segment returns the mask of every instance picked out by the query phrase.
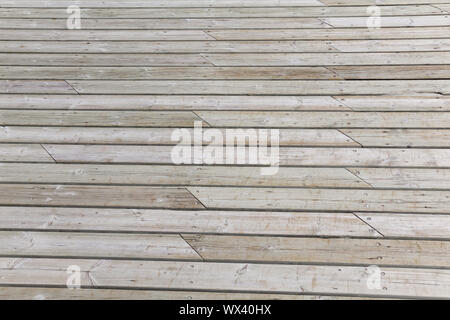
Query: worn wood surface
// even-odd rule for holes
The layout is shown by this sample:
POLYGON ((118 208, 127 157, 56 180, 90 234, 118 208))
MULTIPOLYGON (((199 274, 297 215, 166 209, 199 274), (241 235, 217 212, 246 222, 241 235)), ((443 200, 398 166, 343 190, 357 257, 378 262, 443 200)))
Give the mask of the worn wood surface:
POLYGON ((153 0, 47 0, 1 0, 0 9, 0 299, 297 299, 450 298, 450 0, 153 0), (211 129, 225 139, 199 141, 201 146, 221 148, 232 142, 243 152, 266 144, 264 137, 248 138, 249 133, 272 129, 279 133, 278 168, 270 175, 261 174, 268 164, 251 162, 248 154, 242 163, 203 163, 191 153, 190 163, 176 164, 172 153, 176 144, 192 149, 200 123, 206 133, 211 129), (66 290, 67 266, 79 265, 83 290, 66 290), (68 30, 68 5, 81 6, 81 30, 68 30), (368 5, 380 8, 380 28, 370 28, 368 5), (372 289, 367 282, 375 265, 380 272, 381 289, 372 289), (194 139, 176 140, 171 134, 181 131, 194 139), (239 129, 234 137, 227 137, 228 129, 239 129))

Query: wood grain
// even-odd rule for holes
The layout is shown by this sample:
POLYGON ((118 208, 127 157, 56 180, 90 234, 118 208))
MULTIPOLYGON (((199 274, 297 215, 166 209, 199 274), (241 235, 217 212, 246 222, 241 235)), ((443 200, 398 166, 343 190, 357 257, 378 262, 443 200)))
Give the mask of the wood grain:
MULTIPOLYGON (((380 237, 382 236, 367 224, 350 212, 342 213, 311 212, 225 211, 204 210, 118 209, 84 208, 28 207, 2 206, 0 210, 1 227, 11 230, 62 230, 66 231, 133 232, 198 233, 231 234, 310 236, 338 236, 371 237, 380 237)), ((436 229, 429 229, 431 235, 440 235, 436 229)), ((422 234, 426 233, 425 228, 422 234)))
POLYGON ((235 290, 264 292, 277 291, 281 293, 315 293, 346 294, 352 293, 380 296, 415 296, 419 293, 423 297, 448 298, 449 286, 449 271, 445 269, 395 268, 382 268, 381 278, 382 288, 373 290, 368 288, 367 280, 371 270, 366 267, 295 265, 280 265, 228 263, 181 262, 116 260, 34 259, 0 258, 1 284, 42 285, 43 283, 55 286, 65 285, 67 276, 66 272, 68 265, 78 265, 81 270, 81 285, 88 287, 110 285, 119 288, 148 288, 191 289, 235 290), (129 280, 131 276, 138 281, 129 280), (217 273, 218 268, 221 272, 217 273))
POLYGON ((296 189, 286 188, 282 189, 268 188, 244 188, 196 187, 188 187, 189 191, 209 209, 229 208, 234 209, 244 208, 248 209, 283 210, 310 210, 325 211, 329 210, 342 211, 356 211, 367 212, 376 211, 442 213, 448 210, 450 195, 450 191, 394 190, 376 190, 316 189, 296 189))
POLYGON ((18 205, 77 206, 108 207, 140 207, 193 208, 204 208, 185 188, 129 186, 97 186, 75 185, 5 184, 0 184, 1 195, 0 200, 0 205, 18 205))

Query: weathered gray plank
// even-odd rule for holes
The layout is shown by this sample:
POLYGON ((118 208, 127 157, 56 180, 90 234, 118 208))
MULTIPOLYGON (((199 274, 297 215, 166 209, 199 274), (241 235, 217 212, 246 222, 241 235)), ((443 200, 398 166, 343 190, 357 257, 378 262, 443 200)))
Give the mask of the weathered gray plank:
MULTIPOLYGON (((183 141, 179 142, 171 139, 174 128, 129 128, 125 127, 115 128, 75 127, 40 127, 18 126, 4 126, 0 128, 0 142, 17 143, 59 143, 82 144, 164 144, 172 145, 185 143, 183 141)), ((279 145, 282 146, 347 146, 358 147, 360 145, 349 138, 338 130, 332 129, 279 129, 279 145)), ((236 145, 253 145, 253 140, 249 141, 244 139, 235 140, 236 145)), ((218 129, 222 134, 226 144, 226 129, 218 129)), ((184 128, 190 133, 193 137, 193 129, 189 128, 184 128)), ((257 136, 256 143, 259 143, 261 136, 257 136)), ((244 132, 237 136, 245 136, 245 130, 244 132)), ((220 141, 210 143, 217 145, 220 141)), ((194 144, 192 140, 190 144, 194 144)))
MULTIPOLYGON (((305 40, 309 39, 314 40, 354 40, 359 39, 363 40, 374 39, 431 39, 448 38, 450 27, 389 27, 377 29, 371 29, 367 28, 353 28, 305 29, 290 29, 280 30, 282 29, 253 30, 249 29, 235 30, 207 30, 207 34, 218 40, 305 40)), ((28 38, 25 34, 21 35, 18 31, 15 35, 28 38)), ((0 39, 4 37, 0 32, 0 39)))
POLYGON ((335 66, 329 67, 327 68, 343 79, 418 79, 446 79, 450 78, 450 65, 432 65, 396 66, 376 65, 378 66, 335 66))
POLYGON ((88 80, 71 80, 67 82, 82 94, 201 94, 217 94, 238 95, 243 94, 266 95, 336 95, 355 94, 359 95, 370 94, 406 95, 411 94, 433 94, 438 92, 444 94, 450 94, 450 80, 359 80, 350 82, 338 80, 334 81, 320 80, 315 81, 301 80, 263 80, 247 81, 231 80, 227 81, 215 80, 200 80, 196 81, 184 80, 160 80, 124 81, 100 80, 96 81, 88 80))
MULTIPOLYGON (((13 95, 15 94, 3 95, 0 94, 0 109, 69 109, 82 110, 97 109, 112 110, 116 109, 123 110, 233 110, 275 110, 279 111, 288 110, 351 110, 331 96, 250 96, 246 95, 236 96, 206 96, 184 95, 180 96, 154 95, 147 96, 137 95, 92 95, 88 96, 58 95, 33 95, 27 94, 13 95)), ((437 102, 442 101, 445 106, 445 101, 439 99, 437 102)))
POLYGON ((23 53, 1 53, 0 57, 2 65, 15 65, 54 66, 144 66, 152 66, 156 65, 165 66, 194 66, 211 65, 210 62, 198 54, 108 54, 45 54, 23 53))
POLYGON ((399 95, 400 94, 389 96, 337 96, 336 99, 353 110, 354 111, 450 111, 450 97, 441 95, 440 96, 438 90, 435 95, 428 95, 430 96, 422 95, 413 96, 399 95))
MULTIPOLYGON (((324 41, 199 41, 138 41, 35 41, 31 40, 23 41, 18 41, 11 40, 7 41, 0 41, 0 52, 33 53, 140 53, 195 53, 218 52, 318 52, 339 51, 324 41)), ((434 48, 438 47, 442 51, 449 48, 448 39, 439 39, 440 46, 415 41, 422 51, 426 51, 439 50, 434 48)), ((409 44, 404 45, 409 50, 413 45, 410 40, 409 44)), ((371 46, 367 43, 366 47, 371 46)))
POLYGON ((117 209, 69 208, 34 207, 9 207, 0 207, 0 219, 2 228, 11 229, 83 231, 157 232, 235 234, 295 235, 377 237, 382 237, 375 230, 351 213, 303 212, 288 212, 246 211, 173 210, 117 209))
POLYGON ((354 28, 328 28, 306 29, 235 29, 213 30, 94 30, 42 30, 32 29, 0 30, 0 40, 55 40, 68 41, 75 40, 94 41, 121 40, 125 39, 132 40, 143 40, 147 41, 162 40, 228 40, 343 40, 348 39, 352 40, 387 39, 447 39, 450 29, 450 27, 402 27, 392 28, 387 27, 382 29, 354 28))
POLYGON ((201 55, 215 66, 319 66, 323 65, 328 66, 367 65, 411 65, 434 64, 449 64, 450 60, 450 52, 397 52, 393 53, 379 52, 359 53, 349 52, 345 53, 339 52, 323 52, 319 53, 206 53, 201 55))
POLYGON ((58 232, 32 232, 10 231, 0 231, 0 251, 3 256, 18 256, 22 257, 29 256, 66 257, 101 258, 157 259, 196 260, 201 260, 200 256, 182 239, 180 235, 136 234, 117 234, 66 232, 62 233, 58 232))
POLYGON ((0 80, 0 94, 19 93, 24 93, 47 94, 78 94, 68 83, 64 81, 50 80, 43 81, 35 80, 0 80))
MULTIPOLYGON (((421 149, 363 148, 298 148, 280 147, 279 152, 279 165, 300 166, 345 166, 402 167, 450 167, 450 149, 421 149)), ((46 144, 45 147, 55 160, 59 162, 94 162, 117 163, 144 163, 173 164, 171 153, 174 146, 140 146, 88 145, 58 145, 46 144)), ((244 163, 249 163, 247 156, 244 163)))
POLYGON ((337 40, 327 41, 328 44, 337 51, 346 52, 384 52, 389 51, 393 52, 410 51, 448 51, 450 48, 450 43, 449 39, 397 39, 393 40, 337 40))
MULTIPOLYGON (((184 67, 176 67, 172 66, 168 67, 124 67, 120 66, 112 67, 75 67, 35 66, 0 66, 0 79, 85 79, 106 80, 110 79, 127 80, 170 79, 238 79, 246 80, 271 79, 290 79, 294 80, 299 79, 343 79, 333 72, 323 67, 184 67)), ((443 76, 450 72, 445 70, 447 66, 443 66, 436 74, 443 76)), ((429 74, 434 74, 433 70, 439 68, 430 69, 429 74)), ((185 65, 190 64, 188 60, 185 65)), ((132 63, 139 63, 137 60, 132 63)))
POLYGON ((20 205, 77 206, 110 207, 144 207, 187 208, 204 208, 185 188, 163 187, 125 186, 99 186, 77 185, 51 185, 29 184, 0 184, 0 205, 20 205))
POLYGON ((101 184, 176 185, 215 185, 224 186, 228 185, 247 186, 290 186, 295 187, 312 186, 370 188, 370 186, 353 175, 344 168, 280 168, 275 175, 267 176, 261 175, 260 168, 254 167, 200 166, 156 166, 134 165, 93 165, 71 164, 54 164, 50 165, 38 164, 20 164, 0 163, 0 182, 20 183, 66 183, 101 184))
POLYGON ((312 40, 298 41, 294 40, 274 41, 267 40, 263 41, 185 41, 181 40, 177 41, 90 41, 35 41, 31 40, 23 41, 0 41, 0 52, 31 53, 154 53, 229 53, 237 52, 244 53, 260 53, 267 52, 290 53, 315 52, 371 52, 438 51, 450 51, 450 39, 397 39, 395 40, 312 40))
MULTIPOLYGON (((145 19, 112 19, 108 18, 98 19, 82 19, 81 24, 81 28, 85 30, 159 30, 163 29, 167 30, 224 29, 261 29, 272 28, 276 29, 295 28, 330 28, 330 24, 315 18, 306 18, 302 17, 298 18, 287 17, 279 18, 272 17, 268 18, 206 18, 201 18, 179 19, 175 18, 163 19, 159 18, 145 19)), ((31 18, 25 19, 8 19, 0 20, 0 29, 43 29, 62 30, 67 29, 67 17, 60 19, 31 18)), ((430 25, 446 25, 443 16, 433 16, 433 20, 440 21, 430 25)), ((424 26, 428 25, 421 19, 415 23, 424 26)), ((358 20, 352 20, 353 23, 358 23, 358 20)), ((431 16, 427 16, 428 20, 431 16)))
POLYGON ((201 255, 204 260, 225 261, 240 261, 286 263, 323 263, 356 264, 368 265, 375 264, 379 266, 387 265, 449 267, 450 263, 450 241, 410 240, 360 239, 347 239, 331 238, 327 239, 317 238, 268 237, 183 234, 183 238, 201 255))
POLYGON ((360 178, 367 183, 375 188, 406 188, 429 189, 450 189, 450 169, 436 169, 432 168, 424 169, 390 168, 349 168, 348 170, 360 178))
MULTIPOLYGON (((420 15, 422 16, 401 16, 391 17, 385 16, 381 13, 380 19, 379 21, 382 27, 411 27, 434 26, 446 26, 450 25, 450 17, 445 15, 433 16, 420 15)), ((352 28, 350 27, 356 28, 367 27, 367 17, 334 17, 332 18, 326 17, 319 19, 336 28, 352 28)))
MULTIPOLYGON (((1 65, 6 66, 114 66, 168 66, 213 66, 220 67, 232 66, 236 67, 255 66, 265 67, 272 66, 312 66, 375 65, 421 65, 425 64, 448 65, 450 61, 450 52, 399 52, 395 53, 379 52, 372 53, 336 52, 323 52, 319 53, 210 53, 196 54, 192 53, 178 54, 149 54, 129 53, 125 54, 107 53, 94 53, 80 54, 58 53, 0 53, 1 65)), ((68 72, 72 69, 62 69, 68 72)), ((189 69, 179 69, 180 72, 189 69)), ((322 72, 328 71, 321 68, 322 72)), ((235 69, 237 73, 241 69, 235 69)))
MULTIPOLYGON (((180 127, 193 127, 194 122, 203 122, 194 113, 187 111, 112 111, 85 111, 53 110, 49 111, 45 110, 0 110, 0 125, 24 125, 37 126, 41 125, 56 126, 122 126, 149 127, 153 126, 180 127)), ((202 126, 208 126, 205 122, 202 126)))
POLYGON ((342 129, 341 131, 365 147, 441 147, 446 148, 450 147, 450 130, 442 129, 427 130, 425 129, 342 129))
POLYGON ((15 144, 0 144, 0 161, 13 162, 55 162, 46 151, 39 145, 15 144))
MULTIPOLYGON (((185 0, 171 0, 170 2, 163 0, 154 0, 150 3, 140 0, 127 1, 125 5, 121 0, 108 0, 108 7, 113 8, 132 7, 140 8, 151 7, 160 8, 175 7, 231 7, 254 6, 288 6, 324 6, 324 4, 317 0, 244 0, 198 0, 194 2, 185 0)), ((90 8, 105 7, 105 2, 101 0, 47 0, 45 4, 47 8, 64 8, 73 5, 90 8)), ((39 8, 43 5, 32 0, 4 0, 2 4, 3 7, 20 7, 39 8)), ((440 2, 437 0, 432 0, 436 3, 440 2)))
POLYGON ((441 238, 450 239, 450 215, 437 215, 407 214, 377 213, 367 212, 369 213, 357 212, 356 215, 364 221, 378 230, 386 237, 398 237, 421 238, 441 238))
POLYGON ((375 300, 375 298, 343 296, 305 295, 279 294, 236 293, 231 293, 191 291, 141 290, 101 289, 87 289, 81 288, 77 290, 71 290, 66 288, 8 287, 2 287, 0 294, 0 298, 6 300, 89 300, 179 300, 280 300, 375 300))
POLYGON ((123 30, 84 30, 80 29, 66 30, 39 30, 33 29, 27 30, 23 29, 9 30, 4 29, 0 31, 0 40, 45 40, 57 40, 61 41, 80 40, 88 40, 92 41, 101 40, 122 40, 126 39, 131 40, 144 40, 146 41, 161 40, 217 40, 202 30, 123 30))
POLYGON ((381 286, 376 289, 368 285, 369 277, 374 273, 367 267, 296 265, 245 264, 241 263, 217 263, 162 261, 98 260, 58 259, 0 258, 0 283, 10 285, 42 285, 65 286, 67 279, 67 266, 78 265, 81 271, 81 285, 86 287, 103 286, 113 286, 117 288, 148 288, 230 290, 265 292, 292 293, 357 294, 381 296, 412 296, 448 298, 450 290, 450 271, 446 269, 394 268, 383 267, 380 271, 381 286))
POLYGON ((192 194, 196 197, 209 209, 216 209, 223 208, 238 209, 297 210, 318 210, 358 211, 365 212, 378 211, 437 213, 447 212, 450 204, 450 191, 397 190, 371 190, 339 189, 322 189, 260 188, 249 188, 193 187, 188 187, 192 194))
POLYGON ((319 0, 324 4, 328 6, 341 6, 364 5, 380 5, 385 6, 383 5, 403 4, 407 4, 414 5, 412 4, 433 3, 445 3, 449 0, 344 0, 319 0))
POLYGON ((429 112, 425 114, 414 112, 306 112, 260 112, 254 111, 250 112, 240 111, 198 111, 197 115, 212 126, 223 127, 305 127, 328 128, 426 128, 444 128, 450 125, 450 113, 444 112, 429 112))
POLYGON ((0 110, 0 125, 85 126, 116 126, 149 127, 192 127, 196 121, 203 122, 203 126, 252 128, 256 127, 277 128, 394 128, 447 128, 450 124, 450 112, 429 112, 425 114, 414 112, 297 112, 219 111, 199 111, 195 113, 187 111, 95 111, 79 110, 75 111, 69 110, 0 110))
MULTIPOLYGON (((152 18, 220 18, 271 17, 313 17, 350 16, 365 16, 369 15, 366 7, 359 6, 337 7, 284 7, 278 6, 276 7, 234 7, 220 8, 216 7, 202 8, 90 8, 81 8, 81 15, 84 19, 107 18, 129 18, 133 19, 152 18)), ((68 14, 65 8, 0 8, 0 17, 11 18, 67 18, 68 14)), ((412 15, 428 15, 443 14, 446 6, 446 4, 439 5, 405 5, 383 6, 383 16, 412 15)))

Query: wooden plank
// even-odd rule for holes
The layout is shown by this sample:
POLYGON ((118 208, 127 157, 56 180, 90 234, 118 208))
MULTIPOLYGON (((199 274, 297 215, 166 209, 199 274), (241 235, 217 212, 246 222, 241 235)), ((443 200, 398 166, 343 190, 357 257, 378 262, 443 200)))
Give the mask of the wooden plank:
POLYGON ((302 295, 282 294, 235 293, 182 291, 150 290, 97 289, 86 289, 82 288, 75 290, 69 290, 65 288, 54 288, 18 287, 2 287, 0 294, 0 299, 7 300, 97 300, 191 300, 286 300, 358 300, 377 299, 375 298, 366 298, 347 296, 302 295))
POLYGON ((202 260, 179 235, 147 235, 125 234, 81 233, 25 232, 16 232, 4 231, 0 233, 2 241, 1 249, 2 255, 13 256, 35 256, 39 255, 43 256, 62 257, 96 257, 154 259, 189 259, 202 260))
MULTIPOLYGON (((450 167, 450 149, 428 149, 356 148, 298 148, 280 147, 279 152, 279 162, 281 166, 339 166, 358 167, 362 166, 383 167, 450 167)), ((93 145, 59 145, 45 144, 45 148, 57 162, 75 162, 79 163, 88 162, 121 163, 141 163, 164 164, 173 164, 171 153, 174 146, 157 146, 93 145)), ((246 156, 246 163, 249 163, 246 156)))
POLYGON ((390 168, 349 168, 348 170, 365 182, 375 188, 397 188, 432 189, 450 189, 450 173, 449 169, 422 169, 390 168))
POLYGON ((59 206, 82 206, 105 207, 133 207, 137 208, 141 207, 176 208, 204 208, 185 188, 159 187, 129 186, 99 186, 77 185, 51 185, 29 184, 0 184, 0 204, 5 205, 36 205, 59 206))
POLYGON ((217 80, 200 80, 196 81, 184 80, 157 80, 125 81, 101 80, 94 81, 88 80, 71 80, 67 82, 81 94, 200 94, 217 94, 238 95, 243 94, 266 95, 338 95, 353 94, 357 95, 372 94, 404 95, 409 94, 450 94, 450 80, 359 80, 350 82, 338 80, 334 81, 320 80, 315 81, 301 80, 263 80, 247 81, 231 80, 227 81, 217 80))
POLYGON ((410 266, 418 267, 423 266, 448 268, 450 264, 450 242, 446 241, 368 239, 310 238, 236 236, 184 234, 183 238, 207 261, 236 261, 290 263, 319 263, 375 265, 382 266, 387 265, 410 266))
POLYGON ((450 150, 446 149, 415 149, 403 148, 399 149, 381 148, 287 148, 280 148, 280 165, 299 165, 322 166, 358 166, 389 167, 450 167, 450 161, 446 161, 450 155, 450 150))
POLYGON ((106 184, 161 185, 212 185, 225 186, 229 185, 244 186, 278 186, 283 187, 287 186, 298 187, 310 186, 319 187, 339 187, 370 188, 370 186, 351 174, 344 168, 280 168, 276 174, 268 176, 261 175, 260 168, 256 167, 198 166, 161 166, 129 165, 109 165, 55 164, 50 165, 38 164, 18 164, 0 163, 0 183, 61 183, 106 184))
MULTIPOLYGON (((194 113, 186 111, 95 111, 89 111, 53 110, 49 111, 45 110, 29 110, 25 111, 21 110, 0 110, 0 125, 24 125, 73 126, 124 126, 147 127, 156 126, 179 127, 193 127, 195 121, 202 122, 194 113)), ((204 122, 203 126, 208 126, 204 122)))
MULTIPOLYGON (((279 6, 283 7, 308 6, 344 6, 367 5, 394 5, 411 4, 447 3, 448 0, 356 0, 347 1, 337 0, 273 0, 205 0, 199 0, 195 2, 184 0, 173 0, 169 2, 162 0, 152 1, 151 6, 146 2, 137 0, 135 1, 127 1, 126 7, 136 8, 147 7, 158 8, 185 7, 189 8, 204 7, 268 7, 279 6)), ((104 7, 105 3, 101 0, 50 0, 46 2, 46 8, 64 8, 73 5, 90 8, 104 7)), ((21 7, 40 8, 43 6, 32 0, 4 0, 1 7, 21 7)), ((108 0, 108 8, 124 8, 123 1, 117 0, 108 0)))
POLYGON ((213 110, 244 110, 291 111, 295 110, 302 111, 323 110, 333 111, 348 110, 361 111, 450 111, 450 97, 441 95, 419 96, 336 96, 336 100, 329 96, 231 96, 219 96, 179 95, 175 96, 159 95, 144 96, 140 95, 91 95, 87 96, 71 95, 0 94, 0 109, 61 109, 88 110, 92 109, 101 110, 213 110))
POLYGON ((249 186, 286 186, 297 187, 312 186, 316 187, 395 188, 434 189, 450 189, 449 169, 417 169, 395 168, 337 168, 280 168, 276 174, 269 177, 260 175, 260 169, 255 167, 197 166, 143 166, 135 165, 131 166, 66 164, 20 164, 0 163, 0 181, 10 183, 37 183, 41 182, 50 183, 124 184, 150 185, 154 184, 181 185, 209 185, 224 186, 228 185, 249 186), (354 174, 357 178, 351 175, 347 170, 354 174), (239 179, 245 175, 245 180, 239 179))
MULTIPOLYGON (((275 7, 240 7, 214 8, 210 7, 206 8, 97 8, 81 8, 81 15, 83 19, 108 18, 127 18, 131 19, 156 18, 243 18, 282 17, 286 18, 293 17, 313 17, 352 16, 368 16, 367 8, 359 6, 337 7, 284 7, 279 6, 275 7)), ((25 8, 0 8, 0 17, 5 18, 67 18, 68 14, 65 8, 25 8)), ((383 16, 420 15, 432 15, 445 13, 445 4, 439 5, 405 5, 383 6, 382 11, 383 16)))
POLYGON ((99 231, 104 232, 168 232, 230 234, 277 235, 291 235, 304 236, 308 235, 325 236, 382 237, 375 230, 351 213, 303 212, 288 212, 246 211, 173 210, 117 209, 69 208, 34 207, 9 207, 0 207, 0 219, 2 228, 10 230, 26 229, 31 230, 99 231))
POLYGON ((15 144, 0 144, 0 161, 7 162, 55 162, 46 151, 39 145, 15 144))
MULTIPOLYGON (((384 16, 380 16, 380 23, 382 27, 413 27, 436 26, 450 26, 450 17, 443 15, 436 15, 430 16, 422 15, 420 16, 398 16, 392 17, 384 16)), ((359 28, 367 26, 367 17, 327 17, 319 19, 336 28, 359 28)))
POLYGON ((236 52, 245 53, 260 53, 267 52, 290 53, 315 52, 387 52, 418 51, 450 51, 450 39, 397 39, 391 40, 314 40, 255 41, 150 41, 47 41, 35 41, 31 40, 23 41, 0 41, 0 52, 23 53, 147 53, 230 53, 236 52))
POLYGON ((147 288, 199 290, 203 289, 260 292, 294 293, 348 294, 382 296, 413 296, 441 298, 448 298, 450 290, 450 271, 445 269, 395 268, 383 267, 380 271, 381 288, 375 289, 368 285, 369 278, 373 273, 369 267, 298 265, 282 265, 231 263, 219 263, 160 261, 100 260, 59 259, 0 258, 1 285, 40 285, 65 286, 67 279, 67 266, 78 265, 81 271, 81 286, 86 287, 112 286, 116 288, 147 288))
MULTIPOLYGON (((260 6, 264 7, 279 6, 324 6, 323 2, 316 0, 244 0, 199 0, 194 2, 185 0, 172 0, 169 2, 165 0, 153 0, 150 5, 148 2, 140 0, 127 1, 125 8, 126 7, 130 8, 137 7, 135 8, 149 7, 153 8, 182 7, 231 7, 260 6)), ((46 8, 64 8, 73 5, 90 8, 105 7, 105 4, 103 0, 50 0, 46 1, 46 8)), ((41 8, 43 5, 32 0, 4 0, 1 7, 18 7, 41 8)), ((120 8, 124 7, 123 1, 117 0, 108 0, 108 8, 120 8)), ((439 0, 431 0, 435 3, 439 3, 439 0)))
POLYGON ((356 79, 360 80, 369 79, 446 79, 450 78, 450 65, 425 65, 403 66, 385 66, 380 65, 376 66, 338 66, 328 67, 328 69, 334 72, 339 78, 352 80, 356 79))
POLYGON ((202 56, 216 66, 320 66, 365 65, 401 65, 442 64, 448 64, 450 60, 450 52, 403 52, 387 53, 383 52, 367 53, 353 53, 327 52, 325 53, 210 53, 202 54, 202 56))
POLYGON ((32 29, 0 30, 0 40, 50 40, 71 41, 75 40, 94 41, 120 40, 124 39, 146 41, 161 40, 255 40, 344 40, 348 39, 352 40, 387 39, 444 39, 448 38, 450 27, 403 27, 391 28, 387 27, 379 29, 357 28, 329 28, 307 29, 240 29, 208 30, 168 30, 164 31, 160 30, 40 30, 32 29))
MULTIPOLYGON (((204 7, 246 7, 257 7, 259 6, 264 7, 281 6, 285 7, 298 6, 323 6, 324 4, 318 0, 244 0, 200 0, 193 2, 189 0, 172 0, 168 2, 164 0, 154 0, 149 4, 148 2, 140 0, 135 0, 133 1, 127 1, 126 6, 128 8, 160 8, 185 7, 189 8, 204 7)), ((100 8, 105 7, 104 1, 100 0, 49 0, 45 3, 47 8, 63 8, 72 5, 76 5, 81 7, 94 8, 100 8)), ((17 7, 40 8, 43 6, 32 0, 4 0, 1 7, 17 7)), ((108 0, 108 8, 120 8, 124 7, 123 1, 117 0, 108 0)), ((439 0, 433 0, 433 2, 439 3, 439 0)))
POLYGON ((448 51, 450 48, 450 39, 397 39, 395 40, 335 40, 327 42, 331 47, 335 48, 335 50, 343 52, 382 52, 389 51, 393 52, 410 51, 448 51))
MULTIPOLYGON (((34 41, 33 40, 21 41, 7 40, 9 41, 0 41, 0 52, 33 53, 133 53, 196 53, 219 52, 318 52, 339 51, 329 45, 327 41, 219 41, 185 41, 181 40, 175 41, 104 41, 34 41)), ((434 45, 426 43, 421 45, 420 40, 413 41, 422 51, 445 50, 450 46, 448 39, 439 39, 434 45)), ((413 44, 409 39, 409 44, 405 46, 409 49, 413 44)))
MULTIPOLYGON (((171 136, 174 131, 174 128, 128 128, 124 127, 118 128, 74 127, 39 127, 17 126, 4 126, 0 128, 0 142, 17 143, 55 143, 78 144, 163 144, 173 145, 185 143, 172 140, 171 136)), ((279 146, 349 146, 358 147, 360 145, 349 138, 338 130, 332 129, 279 129, 279 146)), ((253 141, 239 139, 234 142, 238 145, 252 145, 253 141)), ((226 134, 225 129, 218 129, 222 134, 226 144, 226 134)), ((185 128, 189 133, 193 135, 193 129, 189 128, 185 128)), ((245 136, 244 131, 238 135, 245 136)), ((259 143, 259 136, 255 143, 259 143)), ((217 145, 219 142, 210 142, 217 145)))
POLYGON ((51 94, 78 94, 68 83, 64 81, 50 80, 43 81, 35 80, 0 80, 0 94, 19 93, 31 93, 40 94, 44 93, 51 94))
MULTIPOLYGON (((330 28, 329 24, 318 19, 314 18, 291 18, 287 17, 279 18, 272 17, 270 18, 200 18, 181 19, 175 18, 163 19, 159 18, 145 19, 112 19, 108 18, 96 19, 83 19, 81 23, 83 30, 173 30, 232 29, 261 29, 272 28, 276 29, 297 28, 330 28)), ((58 19, 33 18, 21 19, 8 19, 0 20, 0 29, 43 29, 62 30, 67 29, 67 15, 66 18, 58 19)), ((428 16, 428 18, 441 22, 441 24, 431 24, 434 25, 445 25, 442 20, 446 20, 441 16, 428 16)), ((427 25, 420 19, 420 24, 427 25)))
POLYGON ((371 213, 357 212, 356 215, 363 220, 381 232, 384 236, 389 237, 427 238, 441 238, 450 239, 450 215, 437 215, 407 214, 377 213, 371 213))
POLYGON ((341 129, 342 132, 365 147, 420 147, 424 148, 431 147, 441 147, 446 148, 450 147, 450 130, 442 129, 426 130, 428 129, 341 129))
POLYGON ((435 3, 445 3, 449 0, 344 0, 319 0, 324 4, 328 6, 341 6, 364 5, 381 5, 379 6, 398 4, 407 4, 412 5, 412 4, 435 3))
MULTIPOLYGON (((415 39, 419 38, 424 39, 447 38, 450 31, 449 27, 389 27, 377 29, 370 29, 366 28, 353 28, 305 29, 290 29, 280 30, 282 29, 253 30, 249 29, 235 30, 209 30, 205 32, 217 40, 309 40, 353 40, 360 39, 364 40, 373 39, 415 39)), ((16 40, 30 39, 31 35, 21 34, 18 29, 14 34, 16 40)), ((0 39, 6 40, 11 39, 13 35, 5 35, 0 32, 0 39)), ((52 34, 52 38, 56 35, 52 34)))
MULTIPOLYGON (((220 80, 227 79, 255 80, 262 79, 277 79, 281 80, 286 79, 343 79, 333 72, 323 67, 184 67, 123 67, 119 66, 113 67, 65 67, 43 66, 36 67, 8 66, 0 66, 0 79, 87 79, 106 80, 110 79, 127 80, 166 79, 216 79, 220 80)), ((436 74, 450 74, 449 67, 443 66, 439 68, 436 65, 436 74)), ((431 69, 429 73, 434 73, 431 69)))
MULTIPOLYGON (((180 96, 156 95, 147 96, 137 95, 92 95, 88 96, 58 95, 36 95, 24 94, 16 95, 12 94, 4 95, 0 95, 0 109, 63 109, 86 110, 94 109, 113 110, 222 110, 275 110, 279 111, 288 110, 351 110, 331 96, 250 96, 246 95, 236 96, 206 96, 184 95, 180 96)), ((443 105, 447 105, 444 101, 443 105)))
POLYGON ((448 211, 450 199, 450 191, 397 190, 378 190, 328 189, 254 188, 188 187, 189 191, 209 209, 227 208, 232 209, 244 209, 289 210, 312 210, 359 211, 363 212, 382 211, 405 212, 440 213, 448 211))
POLYGON ((203 122, 203 126, 252 128, 256 127, 303 128, 420 128, 447 128, 450 123, 450 112, 427 112, 425 118, 423 113, 409 112, 291 112, 203 111, 197 111, 196 114, 188 111, 98 111, 76 110, 0 110, 0 125, 59 126, 93 126, 100 127, 104 126, 162 127, 193 127, 194 122, 203 122))
POLYGON ((50 54, 16 53, 5 53, 0 55, 2 65, 20 65, 49 66, 139 66, 150 66, 154 65, 167 66, 194 66, 211 65, 211 63, 198 54, 125 54, 127 55, 119 54, 50 54))
POLYGON ((197 115, 212 126, 223 127, 305 127, 328 128, 400 128, 404 127, 409 128, 444 128, 450 125, 450 113, 444 112, 429 112, 425 114, 414 112, 306 112, 260 112, 254 111, 250 112, 240 111, 198 111, 197 115))
POLYGON ((3 256, 18 256, 22 257, 35 256, 58 257, 109 258, 150 259, 201 260, 200 256, 186 243, 180 235, 136 234, 114 234, 96 233, 62 232, 36 232, 0 231, 0 251, 3 256))
POLYGON ((57 40, 61 41, 80 40, 91 41, 104 40, 121 40, 125 39, 132 40, 145 40, 147 41, 160 40, 217 40, 202 30, 75 30, 32 30, 34 29, 27 30, 23 29, 9 30, 4 29, 0 31, 0 40, 45 40, 57 40))
POLYGON ((336 96, 336 99, 354 111, 450 111, 450 97, 441 95, 434 95, 428 96, 424 95, 412 96, 399 95, 395 96, 336 96))
POLYGON ((74 162, 80 163, 85 162, 93 163, 100 162, 108 163, 161 164, 174 164, 173 162, 171 153, 174 148, 173 146, 146 146, 102 145, 50 145, 46 144, 45 148, 57 162, 63 162, 67 163, 74 162))

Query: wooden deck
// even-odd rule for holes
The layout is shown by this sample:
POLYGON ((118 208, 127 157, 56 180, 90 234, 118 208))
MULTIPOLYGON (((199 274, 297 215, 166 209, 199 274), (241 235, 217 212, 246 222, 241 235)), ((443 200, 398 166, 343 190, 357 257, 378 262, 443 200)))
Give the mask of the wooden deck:
POLYGON ((450 298, 450 0, 46 0, 0 0, 0 299, 312 299, 371 298, 450 298), (174 164, 170 157, 175 143, 170 136, 179 127, 193 133, 194 122, 202 123, 204 129, 280 129, 279 170, 275 175, 261 175, 260 165, 174 164), (81 30, 67 30, 67 6, 81 6, 81 30), (367 7, 376 3, 381 10, 381 29, 367 28, 367 7), (79 266, 81 289, 67 289, 68 266, 79 266), (368 284, 375 267, 379 272, 379 287, 368 284))

